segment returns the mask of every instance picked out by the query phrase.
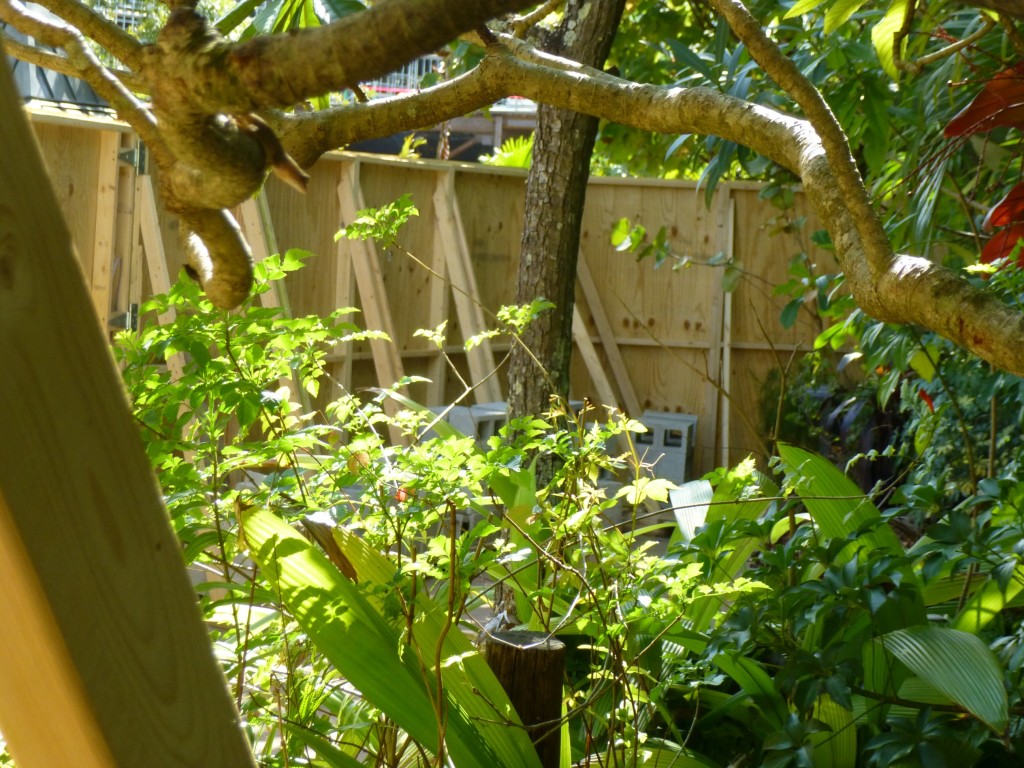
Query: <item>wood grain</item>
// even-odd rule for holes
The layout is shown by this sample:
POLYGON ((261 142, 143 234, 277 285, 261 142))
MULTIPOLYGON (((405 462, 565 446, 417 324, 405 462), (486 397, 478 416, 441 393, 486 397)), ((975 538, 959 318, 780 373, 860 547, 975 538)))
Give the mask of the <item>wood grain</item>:
POLYGON ((0 67, 0 142, 6 149, 0 156, 0 357, 6 364, 0 383, 0 607, 18 614, 5 616, 0 669, 0 726, 20 768, 64 766, 251 766, 255 765, 208 640, 182 560, 96 316, 71 240, 4 62, 0 67))

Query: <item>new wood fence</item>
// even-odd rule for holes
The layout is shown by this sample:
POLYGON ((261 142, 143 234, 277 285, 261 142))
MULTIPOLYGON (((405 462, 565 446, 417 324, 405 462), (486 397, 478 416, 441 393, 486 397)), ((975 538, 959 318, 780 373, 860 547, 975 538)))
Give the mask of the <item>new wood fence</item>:
MULTIPOLYGON (((784 331, 777 318, 789 298, 772 295, 797 252, 809 252, 821 272, 834 270, 831 257, 810 245, 813 220, 800 227, 785 227, 787 221, 806 214, 802 198, 785 214, 760 197, 760 186, 747 183, 720 184, 709 208, 693 182, 594 177, 589 187, 582 234, 572 398, 615 403, 637 416, 646 411, 697 416, 691 471, 698 473, 762 450, 765 414, 774 414, 774 402, 764 397, 769 374, 809 347, 819 329, 811 312, 802 312, 794 328, 784 331), (615 251, 610 241, 612 227, 622 216, 645 226, 651 235, 665 225, 672 250, 691 265, 677 270, 615 251), (722 291, 723 267, 705 264, 731 260, 743 270, 735 292, 722 291)), ((526 172, 455 163, 338 153, 323 158, 312 170, 309 192, 303 196, 272 180, 267 184, 264 210, 251 201, 238 214, 258 253, 302 247, 316 254, 307 268, 288 277, 286 297, 293 314, 326 313, 342 306, 358 306, 357 323, 388 332, 395 341, 335 350, 330 357, 337 389, 388 385, 402 374, 428 377, 434 383, 413 385, 410 395, 430 406, 450 402, 465 393, 437 349, 414 331, 448 322, 448 353, 466 380, 478 384, 465 403, 503 400, 505 370, 487 378, 509 350, 500 338, 464 353, 463 339, 493 325, 493 312, 514 300, 526 172), (371 244, 334 239, 334 233, 360 209, 392 201, 409 192, 420 214, 402 230, 397 245, 382 252, 371 244)), ((137 138, 122 126, 106 121, 35 112, 32 120, 102 323, 124 326, 134 306, 177 275, 182 259, 175 219, 151 199, 152 181, 139 166, 137 138)))

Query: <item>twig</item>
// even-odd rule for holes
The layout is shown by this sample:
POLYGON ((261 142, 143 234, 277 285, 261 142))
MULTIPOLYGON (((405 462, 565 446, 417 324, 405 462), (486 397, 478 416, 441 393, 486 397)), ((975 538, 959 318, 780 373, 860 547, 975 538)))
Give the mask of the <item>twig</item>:
POLYGON ((0 20, 5 22, 48 45, 63 48, 67 53, 67 60, 77 76, 87 81, 99 95, 112 105, 120 117, 131 125, 152 151, 163 154, 167 151, 152 114, 120 81, 103 66, 89 47, 81 33, 66 23, 56 23, 45 20, 33 14, 21 2, 0 2, 0 20))
POLYGON ((38 4, 60 18, 69 25, 77 29, 101 46, 114 57, 130 68, 134 68, 143 47, 140 42, 113 22, 77 0, 33 0, 38 4))
POLYGON ((912 61, 906 61, 901 58, 898 45, 894 46, 894 62, 897 69, 914 74, 919 74, 925 66, 929 65, 948 57, 977 42, 993 28, 996 24, 995 20, 985 17, 981 27, 971 35, 931 53, 920 57, 912 61))
POLYGON ((511 24, 514 36, 518 38, 523 38, 527 31, 545 18, 564 4, 565 0, 548 0, 537 8, 529 13, 513 18, 511 24))

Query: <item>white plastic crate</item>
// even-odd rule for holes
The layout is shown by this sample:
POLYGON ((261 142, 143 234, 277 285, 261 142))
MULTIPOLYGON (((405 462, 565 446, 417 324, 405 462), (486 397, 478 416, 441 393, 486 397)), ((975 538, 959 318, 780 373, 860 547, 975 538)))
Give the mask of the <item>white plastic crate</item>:
POLYGON ((633 439, 637 449, 646 464, 653 464, 653 473, 656 477, 666 479, 678 484, 686 481, 690 452, 695 436, 697 417, 690 414, 652 411, 648 410, 643 413, 639 420, 649 430, 644 433, 636 433, 633 439))

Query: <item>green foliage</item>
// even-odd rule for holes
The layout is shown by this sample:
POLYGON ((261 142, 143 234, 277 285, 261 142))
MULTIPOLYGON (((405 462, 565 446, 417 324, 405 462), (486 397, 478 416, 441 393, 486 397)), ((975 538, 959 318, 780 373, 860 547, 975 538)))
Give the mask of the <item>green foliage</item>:
POLYGON ((494 154, 481 156, 478 160, 484 164, 499 167, 508 167, 528 169, 531 165, 534 142, 534 133, 527 136, 520 136, 507 139, 494 154))
POLYGON ((335 236, 336 241, 342 238, 364 240, 373 239, 382 247, 387 247, 393 243, 397 236, 398 230, 413 216, 418 216, 419 212, 413 203, 411 195, 406 193, 393 202, 385 204, 377 208, 358 211, 355 220, 341 229, 335 236))

